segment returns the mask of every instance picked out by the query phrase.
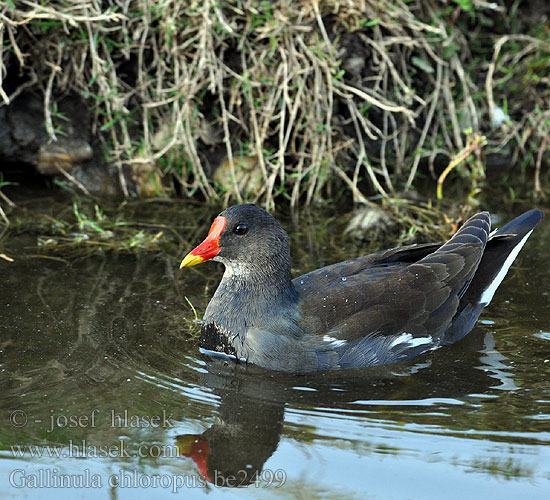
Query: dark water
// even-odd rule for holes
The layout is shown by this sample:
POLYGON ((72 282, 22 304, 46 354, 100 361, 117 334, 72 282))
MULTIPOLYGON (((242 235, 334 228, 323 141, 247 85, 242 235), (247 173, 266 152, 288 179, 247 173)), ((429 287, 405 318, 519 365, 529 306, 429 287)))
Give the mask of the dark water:
MULTIPOLYGON (((201 239, 213 214, 204 209, 183 215, 177 206, 168 215, 184 236, 177 256, 155 251, 131 256, 112 254, 59 261, 36 256, 36 234, 12 234, 1 249, 16 260, 12 263, 0 260, 0 497, 53 498, 158 498, 193 497, 306 498, 437 499, 509 498, 548 499, 550 495, 550 228, 547 219, 534 233, 474 331, 463 341, 401 365, 346 373, 295 377, 209 360, 198 353, 196 335, 199 329, 186 296, 201 315, 222 273, 213 262, 182 272, 176 270, 184 251, 201 239), (77 489, 60 486, 89 486, 77 489)), ((333 251, 340 239, 332 224, 313 225, 304 219, 286 227, 297 236, 293 241, 294 269, 300 273, 341 258, 333 251)), ((342 252, 357 255, 361 250, 348 242, 342 252)))

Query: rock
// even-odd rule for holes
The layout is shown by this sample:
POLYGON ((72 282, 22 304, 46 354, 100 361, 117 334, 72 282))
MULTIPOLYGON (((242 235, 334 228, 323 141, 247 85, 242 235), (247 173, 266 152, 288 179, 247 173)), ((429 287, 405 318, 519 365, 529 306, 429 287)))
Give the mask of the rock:
MULTIPOLYGON (((160 125, 154 134, 151 146, 151 151, 144 150, 139 152, 131 163, 131 178, 136 191, 139 196, 149 197, 154 196, 163 195, 171 190, 167 185, 167 178, 161 176, 162 169, 158 162, 152 158, 152 154, 160 151, 169 145, 172 139, 173 131, 173 124, 166 122, 160 125)), ((172 162, 184 161, 176 156, 172 158, 172 162)), ((171 151, 175 153, 176 149, 171 151)))
POLYGON ((61 172, 59 167, 69 172, 73 169, 73 165, 92 159, 93 153, 91 146, 87 142, 80 140, 69 140, 61 139, 57 142, 53 143, 45 143, 40 146, 36 167, 38 172, 43 175, 59 175, 61 172))
POLYGON ((370 240, 375 238, 377 236, 372 232, 386 231, 396 224, 395 223, 392 218, 390 218, 384 210, 374 207, 360 207, 354 211, 345 231, 345 233, 349 234, 354 238, 360 240, 370 240))
POLYGON ((121 192, 118 173, 104 162, 102 153, 98 147, 94 148, 92 132, 92 117, 87 105, 79 96, 72 95, 65 97, 57 102, 57 113, 53 116, 57 140, 53 140, 46 131, 42 96, 31 92, 21 94, 8 105, 0 106, 0 170, 6 169, 21 183, 34 174, 33 170, 44 176, 58 176, 77 189, 83 189, 89 193, 105 195, 117 195, 121 192))
POLYGON ((263 185, 263 176, 257 160, 257 156, 242 156, 234 157, 232 164, 226 157, 213 171, 212 179, 228 193, 235 193, 235 183, 233 177, 234 172, 236 184, 241 196, 245 198, 259 194, 263 185))

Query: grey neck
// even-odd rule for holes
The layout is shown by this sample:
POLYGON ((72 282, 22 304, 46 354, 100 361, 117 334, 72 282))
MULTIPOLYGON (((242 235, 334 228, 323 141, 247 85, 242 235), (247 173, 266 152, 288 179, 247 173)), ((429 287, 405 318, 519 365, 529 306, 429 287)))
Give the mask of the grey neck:
POLYGON ((271 323, 272 319, 286 310, 292 309, 296 302, 296 292, 290 278, 290 269, 256 268, 252 272, 241 265, 240 267, 224 262, 226 269, 219 285, 205 312, 204 324, 214 323, 225 334, 231 337, 243 335, 247 328, 254 327, 260 328, 271 323))

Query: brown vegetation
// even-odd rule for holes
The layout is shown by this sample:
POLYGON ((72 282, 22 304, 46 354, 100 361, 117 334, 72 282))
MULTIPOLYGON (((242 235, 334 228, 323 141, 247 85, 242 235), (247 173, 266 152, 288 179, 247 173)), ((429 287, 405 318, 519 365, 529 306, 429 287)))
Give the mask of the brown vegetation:
POLYGON ((400 0, 252 1, 121 2, 116 0, 49 1, 9 0, 0 7, 1 100, 6 106, 28 91, 42 93, 46 128, 53 141, 64 126, 55 104, 65 94, 80 94, 94 113, 94 130, 110 163, 115 164, 124 194, 137 190, 146 194, 166 192, 173 178, 184 196, 214 199, 226 193, 236 201, 253 200, 272 208, 277 197, 286 197, 292 206, 334 197, 343 186, 356 202, 366 203, 371 194, 394 199, 413 187, 421 171, 442 182, 451 171, 468 179, 474 189, 492 161, 514 166, 531 165, 535 191, 542 193, 539 171, 546 160, 550 127, 550 31, 546 22, 549 7, 528 1, 519 17, 518 2, 498 4, 480 0, 404 2, 400 0), (254 157, 262 184, 248 187, 234 171, 254 157), (214 181, 217 165, 229 166, 230 182, 222 186, 214 181))

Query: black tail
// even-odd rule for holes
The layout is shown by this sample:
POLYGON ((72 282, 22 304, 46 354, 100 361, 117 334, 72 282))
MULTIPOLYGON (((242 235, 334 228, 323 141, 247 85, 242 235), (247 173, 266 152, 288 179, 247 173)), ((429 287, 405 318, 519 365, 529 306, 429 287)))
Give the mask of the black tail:
POLYGON ((517 217, 490 236, 477 271, 466 293, 461 300, 462 303, 478 303, 484 307, 490 303, 496 290, 506 275, 509 269, 536 225, 543 219, 544 213, 536 208, 517 217))
POLYGON ((454 343, 470 332, 482 311, 491 301, 496 290, 500 284, 534 228, 542 219, 545 215, 542 211, 534 209, 519 216, 491 235, 487 241, 480 263, 467 289, 460 300, 460 304, 451 326, 445 333, 441 341, 441 345, 454 343))

